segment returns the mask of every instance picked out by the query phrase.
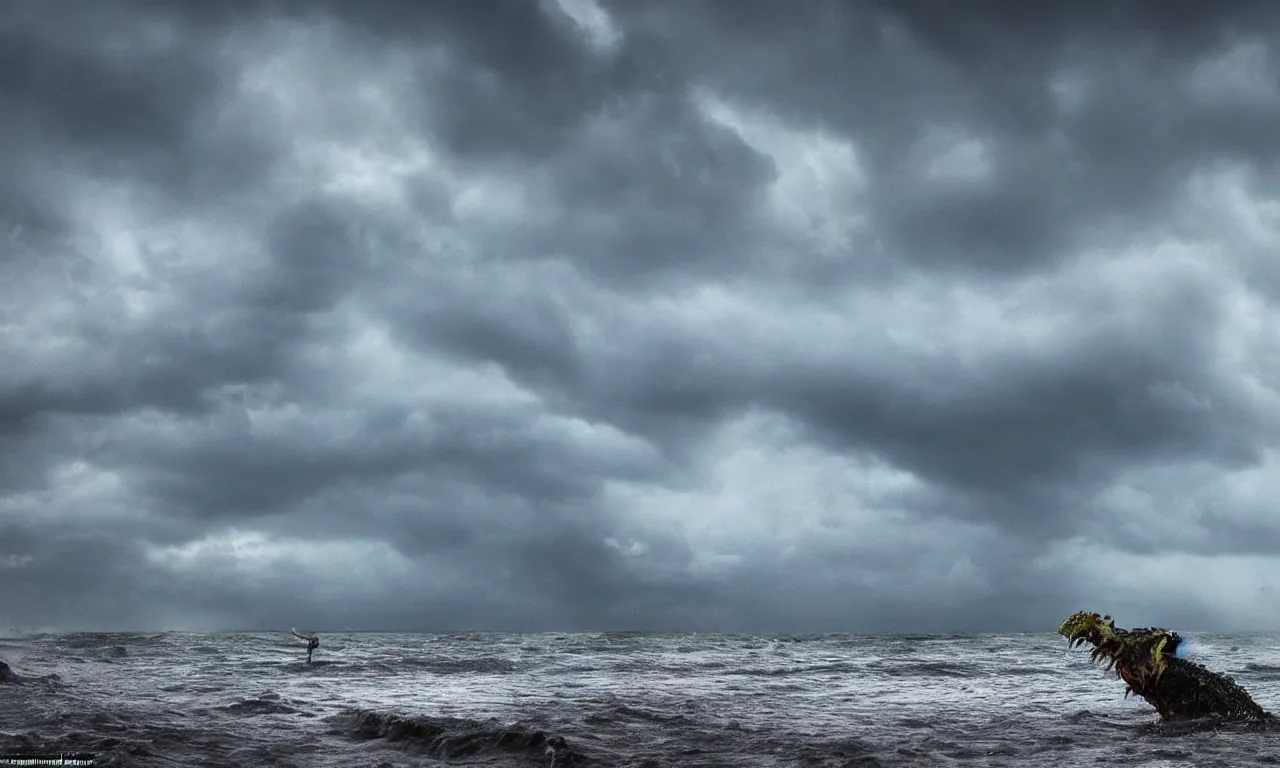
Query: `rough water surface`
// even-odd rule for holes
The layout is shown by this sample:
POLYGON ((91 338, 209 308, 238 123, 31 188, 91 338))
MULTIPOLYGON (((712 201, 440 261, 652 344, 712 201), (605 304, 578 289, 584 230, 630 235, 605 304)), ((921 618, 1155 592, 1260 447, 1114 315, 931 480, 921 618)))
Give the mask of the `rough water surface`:
MULTIPOLYGON (((1123 699, 1123 684, 1087 663, 1087 653, 1069 652, 1056 634, 905 637, 594 634, 325 634, 314 665, 304 664, 305 649, 287 634, 85 634, 0 637, 0 656, 12 669, 0 683, 0 750, 96 751, 100 765, 125 766, 690 766, 1071 766, 1123 760, 1126 766, 1233 766, 1280 764, 1280 730, 1161 724, 1143 701, 1123 699)), ((1280 636, 1202 636, 1191 638, 1191 658, 1236 677, 1267 710, 1280 711, 1280 636)))

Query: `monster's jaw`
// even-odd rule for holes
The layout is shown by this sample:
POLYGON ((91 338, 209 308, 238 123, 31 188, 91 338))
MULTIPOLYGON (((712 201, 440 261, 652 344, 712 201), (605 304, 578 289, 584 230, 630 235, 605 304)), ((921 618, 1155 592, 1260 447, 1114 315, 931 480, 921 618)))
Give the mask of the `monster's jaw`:
POLYGON ((1096 647, 1100 644, 1115 637, 1116 631, 1113 618, 1107 616, 1103 616, 1095 612, 1089 613, 1081 611, 1074 614, 1064 621, 1057 632, 1067 638, 1070 647, 1078 647, 1087 641, 1096 647))
POLYGON ((1117 675, 1124 680, 1132 691, 1141 693, 1157 682, 1167 665, 1167 659, 1175 654, 1181 639, 1176 633, 1156 628, 1147 628, 1130 630, 1116 629, 1112 618, 1094 613, 1077 612, 1063 622, 1058 631, 1068 639, 1070 647, 1077 647, 1087 642, 1093 646, 1091 660, 1096 663, 1103 663, 1108 670, 1114 669, 1117 675))

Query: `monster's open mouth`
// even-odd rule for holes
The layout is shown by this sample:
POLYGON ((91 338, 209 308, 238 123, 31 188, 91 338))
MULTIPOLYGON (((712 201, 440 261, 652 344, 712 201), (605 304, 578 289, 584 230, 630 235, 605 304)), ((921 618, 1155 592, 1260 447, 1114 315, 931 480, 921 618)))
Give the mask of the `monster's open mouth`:
POLYGON ((1108 671, 1112 670, 1129 685, 1131 691, 1140 691, 1140 687, 1155 683, 1165 670, 1169 658, 1174 657, 1181 640, 1177 633, 1155 628, 1117 629, 1112 618, 1094 613, 1078 612, 1066 620, 1059 628, 1059 633, 1067 637, 1070 647, 1078 647, 1086 643, 1092 644, 1091 661, 1103 664, 1108 671))

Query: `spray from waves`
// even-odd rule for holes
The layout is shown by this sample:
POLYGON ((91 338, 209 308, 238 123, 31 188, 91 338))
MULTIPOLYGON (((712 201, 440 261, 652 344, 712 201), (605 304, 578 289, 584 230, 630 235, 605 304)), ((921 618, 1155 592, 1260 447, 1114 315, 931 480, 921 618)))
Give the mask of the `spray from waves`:
POLYGON ((1204 649, 1202 645, 1196 640, 1189 637, 1183 636, 1175 651, 1175 657, 1186 660, 1194 660, 1198 657, 1203 655, 1204 649))

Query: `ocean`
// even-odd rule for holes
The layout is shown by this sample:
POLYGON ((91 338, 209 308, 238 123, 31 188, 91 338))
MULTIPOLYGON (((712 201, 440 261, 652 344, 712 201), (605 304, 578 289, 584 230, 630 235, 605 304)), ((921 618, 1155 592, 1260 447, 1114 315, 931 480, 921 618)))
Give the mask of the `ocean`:
MULTIPOLYGON (((1247 766, 1280 764, 1280 729, 1161 724, 1145 702, 1123 696, 1124 686, 1054 634, 867 637, 836 635, 782 637, 700 634, 324 634, 313 665, 306 665, 304 644, 285 633, 195 634, 75 634, 1 638, 0 655, 16 678, 0 684, 0 752, 92 751, 99 766, 178 767, 311 766, 611 766, 626 767, 1007 766, 1247 766)), ((1280 711, 1280 637, 1272 635, 1199 635, 1189 638, 1190 658, 1233 675, 1267 710, 1280 711)))

